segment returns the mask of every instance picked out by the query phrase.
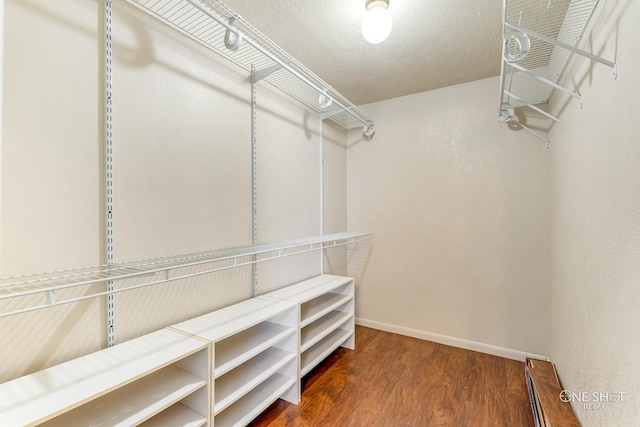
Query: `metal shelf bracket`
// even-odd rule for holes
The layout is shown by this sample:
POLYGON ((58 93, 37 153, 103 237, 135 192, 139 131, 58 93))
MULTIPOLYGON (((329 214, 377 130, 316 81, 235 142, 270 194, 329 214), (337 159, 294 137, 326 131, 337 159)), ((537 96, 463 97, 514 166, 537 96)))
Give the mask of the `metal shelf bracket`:
POLYGON ((560 91, 576 99, 582 109, 583 99, 580 94, 565 87, 560 84, 572 55, 576 54, 612 68, 614 81, 617 77, 617 67, 616 63, 593 54, 578 47, 600 0, 503 0, 503 42, 499 100, 498 121, 504 123, 516 123, 524 129, 549 145, 549 139, 514 119, 513 109, 524 108, 534 111, 564 127, 563 121, 537 106, 548 103, 554 91, 560 91))
POLYGON ((282 66, 279 64, 275 64, 271 66, 261 70, 252 70, 252 83, 256 83, 266 78, 273 73, 277 71, 282 69, 282 66))

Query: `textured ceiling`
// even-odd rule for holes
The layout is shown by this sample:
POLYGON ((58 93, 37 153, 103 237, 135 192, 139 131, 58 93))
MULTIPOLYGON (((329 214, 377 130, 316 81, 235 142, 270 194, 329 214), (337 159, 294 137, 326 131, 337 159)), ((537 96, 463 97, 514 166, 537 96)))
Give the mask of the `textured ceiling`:
POLYGON ((500 74, 502 1, 494 0, 391 0, 389 9, 393 17, 393 30, 388 39, 379 45, 371 45, 364 40, 360 32, 360 22, 365 12, 363 0, 224 0, 226 4, 354 103, 359 105, 498 75, 500 74))

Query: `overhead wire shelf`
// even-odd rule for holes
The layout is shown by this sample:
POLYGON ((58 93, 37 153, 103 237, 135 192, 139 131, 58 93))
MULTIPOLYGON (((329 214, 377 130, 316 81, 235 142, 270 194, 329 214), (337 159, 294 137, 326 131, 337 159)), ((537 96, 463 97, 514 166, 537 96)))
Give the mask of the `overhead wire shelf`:
POLYGON ((272 41, 222 2, 218 0, 128 0, 129 2, 224 57, 250 73, 254 68, 258 76, 274 86, 322 115, 322 119, 329 118, 347 129, 364 126, 364 133, 371 133, 373 129, 373 121, 345 97, 272 41))
POLYGON ((518 120, 514 114, 514 108, 527 107, 563 125, 561 120, 538 107, 538 105, 548 103, 554 92, 561 91, 582 102, 581 95, 561 85, 569 61, 574 53, 611 67, 616 78, 616 64, 578 48, 598 4, 600 0, 503 0, 503 48, 500 89, 499 121, 505 123, 514 122, 530 133, 548 143, 548 139, 518 120))
POLYGON ((239 267, 245 266, 295 255, 371 240, 374 234, 367 232, 342 232, 304 238, 220 249, 210 251, 155 258, 144 260, 30 275, 4 278, 0 278, 0 303, 15 299, 33 296, 41 296, 37 302, 17 308, 10 304, 0 304, 0 318, 84 300, 110 294, 119 293, 239 267), (59 300, 55 294, 66 289, 85 287, 98 283, 113 282, 122 282, 129 279, 137 279, 133 284, 117 287, 112 291, 103 291, 104 288, 88 290, 81 296, 64 296, 59 300))

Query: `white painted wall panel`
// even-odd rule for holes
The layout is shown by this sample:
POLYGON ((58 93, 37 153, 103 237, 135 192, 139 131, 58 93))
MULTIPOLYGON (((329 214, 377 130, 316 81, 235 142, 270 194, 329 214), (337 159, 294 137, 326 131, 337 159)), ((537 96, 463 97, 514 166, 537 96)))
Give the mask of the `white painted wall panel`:
POLYGON ((357 316, 364 320, 532 353, 546 354, 547 348, 549 282, 548 153, 536 139, 496 123, 493 109, 498 80, 493 78, 362 106, 364 112, 377 118, 375 139, 365 142, 357 131, 349 135, 348 162, 348 229, 373 231, 376 237, 369 258, 362 257, 358 281, 357 316))
MULTIPOLYGON (((257 91, 258 118, 257 123, 257 166, 258 188, 257 210, 258 214, 257 235, 259 242, 266 242, 290 239, 321 234, 320 209, 321 174, 320 139, 320 119, 316 113, 300 110, 299 106, 287 99, 277 96, 271 88, 261 83, 257 91)), ((259 264, 258 270, 259 292, 264 293, 308 278, 320 273, 321 252, 315 251, 306 254, 296 255, 284 260, 271 261, 259 264)))
MULTIPOLYGON (((346 182, 347 178, 346 157, 346 141, 347 131, 330 121, 326 121, 323 128, 323 153, 324 183, 323 188, 324 212, 323 225, 325 234, 347 230, 347 194, 346 182)), ((347 275, 347 252, 354 249, 352 244, 350 247, 342 246, 330 249, 324 251, 324 270, 326 274, 347 275)), ((368 230, 355 230, 359 232, 368 230)))
POLYGON ((587 402, 574 402, 574 409, 584 427, 637 425, 640 415, 640 369, 636 361, 640 348, 640 313, 638 309, 640 294, 640 147, 638 140, 640 129, 637 112, 640 108, 640 60, 636 51, 640 38, 636 25, 640 19, 640 3, 633 1, 602 2, 593 22, 592 36, 586 46, 588 50, 605 58, 617 60, 619 77, 614 81, 610 68, 576 58, 567 75, 584 98, 582 110, 575 101, 559 96, 552 108, 563 111, 565 129, 554 128, 552 132, 551 173, 553 184, 551 193, 553 245, 553 272, 551 286, 551 304, 550 357, 556 363, 565 388, 577 393, 587 392, 587 402), (594 402, 593 393, 623 392, 623 401, 594 402), (605 403, 600 410, 585 409, 584 403, 600 408, 598 403, 605 403))

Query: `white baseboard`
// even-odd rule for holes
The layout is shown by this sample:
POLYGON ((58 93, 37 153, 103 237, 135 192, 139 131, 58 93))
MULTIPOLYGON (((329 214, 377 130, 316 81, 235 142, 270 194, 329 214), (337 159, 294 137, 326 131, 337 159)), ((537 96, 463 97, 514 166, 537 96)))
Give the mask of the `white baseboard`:
POLYGON ((463 339, 448 336, 414 329, 361 318, 356 318, 355 323, 359 325, 411 337, 430 341, 442 344, 465 349, 502 357, 520 361, 525 361, 526 358, 533 358, 545 360, 549 360, 547 357, 521 351, 463 339))

